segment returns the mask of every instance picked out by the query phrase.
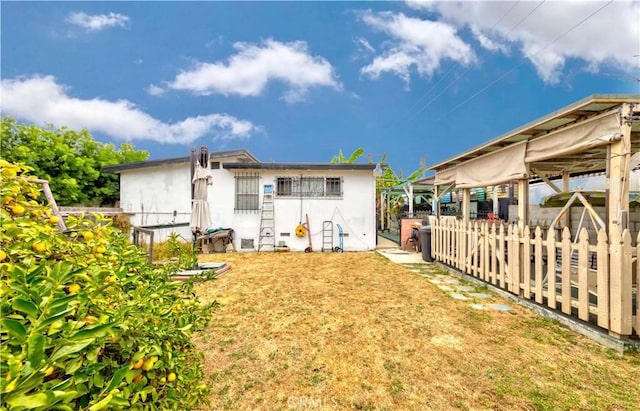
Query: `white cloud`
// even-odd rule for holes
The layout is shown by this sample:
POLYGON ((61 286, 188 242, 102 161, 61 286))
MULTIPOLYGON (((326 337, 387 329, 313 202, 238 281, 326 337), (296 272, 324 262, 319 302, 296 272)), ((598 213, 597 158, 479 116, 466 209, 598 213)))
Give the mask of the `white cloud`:
POLYGON ((389 35, 392 40, 385 45, 385 49, 380 55, 375 57, 372 63, 362 68, 361 72, 373 78, 378 78, 382 73, 389 72, 400 77, 408 84, 410 77, 410 70, 413 66, 421 76, 429 77, 439 68, 443 60, 447 59, 455 61, 463 65, 468 65, 475 61, 474 51, 457 34, 454 26, 442 22, 426 20, 408 16, 401 13, 364 11, 360 15, 360 19, 366 24, 373 28, 389 35))
POLYGON ((125 27, 129 21, 129 17, 122 14, 112 12, 108 14, 90 15, 83 12, 73 12, 67 18, 68 22, 89 31, 96 31, 118 26, 121 27, 125 27))
POLYGON ((371 46, 371 45, 367 39, 360 37, 355 40, 355 42, 359 49, 365 50, 368 52, 375 53, 375 50, 373 46, 371 46))
POLYGON ((146 92, 150 95, 154 96, 158 96, 164 94, 166 90, 165 90, 162 88, 153 84, 151 84, 146 88, 146 92))
POLYGON ((483 48, 493 52, 500 52, 506 54, 510 51, 508 45, 497 40, 487 37, 481 30, 474 26, 471 30, 473 34, 483 48))
POLYGON ((163 143, 176 143, 187 144, 201 137, 212 137, 216 140, 245 139, 262 130, 248 121, 241 120, 227 114, 213 114, 191 117, 175 123, 165 123, 142 111, 132 103, 126 100, 110 101, 97 98, 89 99, 81 99, 69 96, 65 87, 57 83, 53 76, 37 76, 3 79, 1 84, 2 104, 1 109, 3 114, 38 124, 48 123, 75 129, 85 128, 93 132, 103 133, 115 138, 125 140, 151 140, 163 143))
POLYGON ((619 1, 608 3, 601 1, 577 1, 547 2, 538 7, 539 2, 518 2, 512 10, 513 2, 482 2, 476 1, 454 2, 424 2, 410 1, 409 5, 416 9, 440 14, 443 20, 459 28, 470 27, 492 42, 482 44, 490 50, 492 43, 504 44, 517 49, 534 65, 540 77, 546 82, 553 83, 560 81, 563 67, 569 59, 581 60, 586 68, 593 70, 608 64, 627 73, 638 72, 638 59, 632 56, 640 54, 640 1, 619 1))
POLYGON ((283 82, 289 89, 282 98, 289 102, 296 102, 304 98, 311 87, 330 87, 338 90, 342 89, 331 65, 325 58, 310 55, 306 42, 300 41, 284 43, 269 39, 259 45, 238 42, 233 45, 237 53, 229 58, 227 62, 199 63, 191 70, 180 72, 168 86, 173 89, 190 91, 200 95, 220 94, 224 95, 257 96, 263 92, 270 81, 283 82))

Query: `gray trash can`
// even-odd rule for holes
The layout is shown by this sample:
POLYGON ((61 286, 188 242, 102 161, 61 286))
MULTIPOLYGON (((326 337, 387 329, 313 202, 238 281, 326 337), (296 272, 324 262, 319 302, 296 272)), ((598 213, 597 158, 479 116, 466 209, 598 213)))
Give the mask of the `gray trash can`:
POLYGON ((427 262, 432 262, 434 261, 431 254, 431 229, 430 225, 423 225, 420 229, 421 242, 422 252, 422 259, 427 262))

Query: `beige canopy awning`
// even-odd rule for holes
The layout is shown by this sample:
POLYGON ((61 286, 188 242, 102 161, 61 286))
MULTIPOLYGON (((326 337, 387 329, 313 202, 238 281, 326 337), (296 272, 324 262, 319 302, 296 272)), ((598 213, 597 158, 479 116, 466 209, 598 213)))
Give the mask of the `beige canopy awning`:
MULTIPOLYGON (((435 186, 455 184, 458 188, 466 188, 490 186, 528 177, 534 177, 540 173, 546 176, 604 171, 606 167, 606 156, 607 146, 621 137, 622 123, 619 110, 622 103, 634 102, 640 106, 640 95, 596 95, 583 100, 524 126, 478 147, 429 168, 435 172, 435 186)), ((632 130, 631 153, 638 152, 640 148, 640 130, 636 124, 632 130)))

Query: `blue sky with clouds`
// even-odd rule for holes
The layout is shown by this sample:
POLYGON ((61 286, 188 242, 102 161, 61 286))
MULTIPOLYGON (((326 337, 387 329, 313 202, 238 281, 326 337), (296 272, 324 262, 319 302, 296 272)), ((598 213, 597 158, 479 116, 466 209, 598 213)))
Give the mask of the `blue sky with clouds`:
POLYGON ((441 161, 592 94, 640 93, 640 3, 620 1, 378 2, 1 2, 1 111, 23 122, 88 129, 97 140, 118 144, 125 141, 150 152, 151 159, 187 155, 191 147, 209 146, 210 151, 245 147, 262 161, 295 162, 328 162, 341 148, 346 155, 362 145, 375 162, 383 152, 394 170, 410 174, 426 158, 427 165, 441 161))

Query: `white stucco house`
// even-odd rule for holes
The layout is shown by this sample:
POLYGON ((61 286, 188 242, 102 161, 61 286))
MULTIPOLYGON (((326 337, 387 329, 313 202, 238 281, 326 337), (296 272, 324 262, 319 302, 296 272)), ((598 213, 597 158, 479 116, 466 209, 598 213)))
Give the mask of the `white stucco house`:
MULTIPOLYGON (((212 228, 230 228, 234 230, 234 248, 239 251, 255 251, 262 243, 261 232, 265 194, 273 207, 273 244, 278 245, 284 244, 292 251, 304 251, 309 245, 308 236, 298 237, 295 229, 308 218, 313 251, 329 250, 329 242, 338 247, 341 239, 344 251, 360 251, 376 249, 375 164, 290 163, 261 162, 245 149, 208 152, 208 163, 213 180, 208 189, 208 199, 212 228), (333 229, 333 234, 328 238, 328 226, 333 229), (338 223, 343 231, 343 237, 339 236, 338 223)), ((193 156, 186 156, 118 165, 106 167, 105 171, 120 174, 120 208, 128 214, 133 225, 154 230, 155 241, 163 241, 172 232, 179 233, 187 242, 193 238, 189 225, 192 207, 192 194, 193 156)))

